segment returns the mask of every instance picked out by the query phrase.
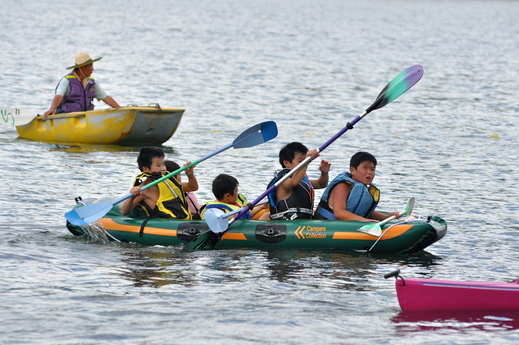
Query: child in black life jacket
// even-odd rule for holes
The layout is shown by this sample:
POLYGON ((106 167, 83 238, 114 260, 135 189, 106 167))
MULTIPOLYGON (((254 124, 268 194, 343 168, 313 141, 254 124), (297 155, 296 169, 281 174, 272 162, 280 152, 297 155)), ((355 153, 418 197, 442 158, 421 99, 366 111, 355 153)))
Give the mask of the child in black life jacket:
MULTIPOLYGON (((327 160, 322 160, 319 167, 321 174, 318 179, 310 179, 306 173, 308 165, 304 166, 297 172, 278 186, 275 191, 268 195, 270 207, 270 219, 277 220, 311 219, 313 215, 314 193, 314 189, 325 188, 328 184, 328 175, 331 165, 327 160)), ((308 157, 317 158, 319 155, 316 149, 310 150, 304 145, 298 142, 293 142, 288 144, 279 151, 279 162, 283 168, 269 184, 268 187, 275 183, 290 171, 297 166, 308 157)), ((260 220, 264 220, 268 219, 266 214, 261 216, 260 220)))
MULTIPOLYGON (((140 216, 183 219, 190 220, 192 216, 189 210, 185 197, 185 191, 196 191, 198 188, 198 183, 192 167, 185 171, 189 181, 185 183, 181 183, 173 179, 167 179, 161 182, 156 185, 142 191, 141 187, 161 177, 166 169, 164 161, 164 153, 162 149, 150 147, 151 148, 142 148, 137 159, 138 165, 142 173, 137 176, 134 181, 134 186, 130 190, 132 197, 126 200, 122 207, 121 211, 123 215, 131 214, 133 216, 140 216), (140 212, 131 212, 135 210, 140 212)), ((191 164, 188 161, 185 166, 191 164)))

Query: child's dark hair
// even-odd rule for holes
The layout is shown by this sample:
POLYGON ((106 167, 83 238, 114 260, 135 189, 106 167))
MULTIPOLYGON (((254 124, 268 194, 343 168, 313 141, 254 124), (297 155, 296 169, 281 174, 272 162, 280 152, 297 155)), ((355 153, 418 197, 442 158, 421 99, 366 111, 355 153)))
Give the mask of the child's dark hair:
POLYGON ((223 199, 224 195, 227 193, 233 194, 235 189, 239 184, 237 179, 232 176, 225 174, 220 174, 213 180, 212 187, 212 191, 215 197, 219 200, 223 199))
POLYGON ((352 156, 350 162, 350 167, 357 169, 360 164, 366 161, 371 162, 376 166, 377 165, 377 161, 375 157, 371 154, 367 152, 358 152, 352 156))
POLYGON ((286 145, 280 150, 279 155, 279 162, 284 169, 285 167, 284 162, 285 160, 290 162, 294 159, 296 154, 299 153, 306 155, 308 151, 308 149, 306 146, 299 142, 293 142, 286 145))
POLYGON ((140 150, 137 160, 138 166, 142 172, 144 167, 150 168, 152 164, 152 159, 155 158, 159 157, 164 157, 164 152, 162 149, 153 147, 145 147, 140 150))
MULTIPOLYGON (((170 173, 179 169, 180 169, 180 166, 175 162, 170 160, 166 160, 164 161, 167 172, 170 173)), ((174 176, 175 178, 178 174, 174 176)))

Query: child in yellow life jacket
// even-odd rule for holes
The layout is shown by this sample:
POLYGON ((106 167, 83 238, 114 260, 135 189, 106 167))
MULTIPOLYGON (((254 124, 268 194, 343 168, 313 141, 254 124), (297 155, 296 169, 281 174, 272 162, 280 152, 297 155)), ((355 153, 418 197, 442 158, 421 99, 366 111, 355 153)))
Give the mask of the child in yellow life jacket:
MULTIPOLYGON (((181 183, 174 179, 168 179, 141 192, 141 187, 162 176, 166 169, 164 161, 164 153, 162 149, 150 147, 152 148, 142 148, 137 159, 138 165, 142 173, 137 176, 134 181, 134 186, 130 190, 132 197, 126 200, 122 207, 121 211, 123 215, 131 214, 133 216, 142 215, 148 217, 173 218, 191 220, 192 216, 189 210, 185 197, 185 192, 198 190, 198 183, 193 171, 193 166, 185 171, 189 182, 181 183)), ((189 161, 186 165, 190 165, 189 161)))
MULTIPOLYGON (((212 190, 215 197, 216 201, 208 203, 201 208, 201 218, 204 219, 204 214, 207 209, 214 208, 220 209, 226 213, 239 209, 245 206, 246 200, 242 194, 238 194, 238 180, 232 176, 225 174, 219 174, 213 181, 212 186, 212 190)), ((252 211, 248 211, 239 219, 251 219, 254 215, 267 206, 266 204, 253 207, 252 211)))

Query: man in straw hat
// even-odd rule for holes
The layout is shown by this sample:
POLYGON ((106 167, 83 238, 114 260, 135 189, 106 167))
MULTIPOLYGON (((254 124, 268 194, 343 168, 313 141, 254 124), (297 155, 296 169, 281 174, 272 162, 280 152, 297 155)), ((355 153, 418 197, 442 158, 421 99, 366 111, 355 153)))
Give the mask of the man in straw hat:
POLYGON ((75 64, 66 69, 74 69, 71 73, 62 78, 58 84, 55 91, 55 96, 52 102, 49 110, 44 113, 45 118, 52 114, 94 110, 93 99, 101 100, 113 108, 120 108, 119 104, 99 86, 91 75, 94 70, 93 63, 100 60, 101 58, 92 59, 89 54, 84 52, 78 54, 75 58, 75 64))

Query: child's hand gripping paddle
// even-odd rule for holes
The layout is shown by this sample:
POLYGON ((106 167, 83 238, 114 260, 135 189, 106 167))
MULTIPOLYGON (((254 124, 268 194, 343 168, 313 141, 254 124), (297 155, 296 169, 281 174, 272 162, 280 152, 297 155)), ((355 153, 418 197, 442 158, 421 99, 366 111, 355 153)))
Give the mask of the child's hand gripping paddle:
MULTIPOLYGON (((242 133, 231 143, 195 161, 188 165, 176 170, 141 188, 141 191, 146 189, 174 176, 183 171, 194 166, 211 157, 232 147, 236 149, 251 147, 264 143, 276 137, 278 133, 276 124, 272 121, 268 121, 256 125, 248 129, 242 133)), ((131 197, 134 195, 130 193, 112 202, 104 202, 89 204, 85 206, 75 208, 65 214, 66 219, 72 224, 78 226, 85 225, 101 218, 109 212, 113 206, 131 197)))
MULTIPOLYGON (((387 84, 379 94, 373 104, 366 109, 364 113, 356 118, 350 123, 350 122, 335 135, 320 147, 317 149, 317 153, 321 152, 337 139, 350 129, 363 118, 372 111, 383 107, 397 98, 404 93, 419 81, 423 75, 423 67, 420 65, 414 65, 403 71, 387 84)), ((213 231, 208 231, 199 235, 199 236, 184 246, 183 250, 203 249, 209 246, 211 249, 217 243, 226 229, 222 229, 224 230, 216 235, 213 231)), ((289 178, 312 160, 312 157, 308 157, 300 163, 268 189, 255 200, 250 205, 255 205, 273 191, 282 183, 289 178)), ((246 209, 229 221, 227 228, 237 219, 241 217, 246 211, 246 209)))
MULTIPOLYGON (((366 233, 370 235, 378 237, 382 234, 382 226, 392 220, 396 218, 395 216, 391 216, 380 222, 376 223, 369 224, 362 227, 357 230, 366 233)), ((406 216, 411 214, 414 207, 415 202, 415 198, 411 197, 408 201, 404 209, 398 214, 401 216, 406 216)))

